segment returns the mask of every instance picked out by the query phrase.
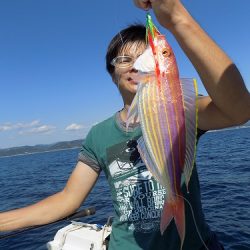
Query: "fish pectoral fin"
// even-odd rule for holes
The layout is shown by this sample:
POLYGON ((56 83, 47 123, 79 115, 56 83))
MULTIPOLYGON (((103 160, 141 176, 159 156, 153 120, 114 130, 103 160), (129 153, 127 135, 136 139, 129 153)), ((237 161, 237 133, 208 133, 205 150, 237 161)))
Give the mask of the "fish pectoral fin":
POLYGON ((127 114, 126 125, 126 129, 128 130, 129 125, 135 123, 139 121, 138 114, 138 90, 131 104, 127 114))
POLYGON ((152 154, 151 156, 145 144, 144 138, 142 137, 140 137, 137 142, 138 143, 137 148, 139 153, 142 160, 146 166, 147 168, 150 172, 156 179, 161 185, 164 185, 164 183, 162 179, 162 175, 157 167, 157 165, 154 158, 152 158, 152 154))
POLYGON ((172 220, 174 218, 178 233, 180 237, 181 243, 181 248, 182 248, 185 236, 185 214, 184 199, 181 197, 176 198, 176 199, 171 201, 167 200, 165 201, 161 217, 160 230, 162 235, 172 220))

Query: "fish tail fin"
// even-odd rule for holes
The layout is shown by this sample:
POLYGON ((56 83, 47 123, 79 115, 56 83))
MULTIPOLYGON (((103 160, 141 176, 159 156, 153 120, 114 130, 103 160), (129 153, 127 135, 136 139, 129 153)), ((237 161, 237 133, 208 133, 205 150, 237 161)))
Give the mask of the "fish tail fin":
POLYGON ((163 234, 166 229, 172 220, 173 219, 174 219, 181 242, 181 250, 182 248, 185 236, 185 211, 184 200, 182 196, 179 196, 175 198, 177 199, 171 201, 167 200, 165 201, 164 206, 162 211, 160 227, 161 234, 163 234))

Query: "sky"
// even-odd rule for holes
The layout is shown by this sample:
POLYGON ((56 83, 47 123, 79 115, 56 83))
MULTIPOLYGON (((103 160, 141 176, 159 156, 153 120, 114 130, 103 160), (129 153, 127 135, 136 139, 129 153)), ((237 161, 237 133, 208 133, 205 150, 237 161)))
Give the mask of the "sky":
MULTIPOLYGON (((88 1, 76 0, 45 0, 41 1, 27 0, 0 0, 0 148, 53 143, 66 140, 83 139, 92 126, 112 115, 123 106, 120 94, 105 69, 105 55, 108 44, 112 37, 121 29, 132 23, 138 22, 145 23, 145 12, 135 7, 132 0, 109 0, 105 1, 95 0, 88 1)), ((250 0, 235 1, 231 0, 190 1, 186 0, 183 3, 192 15, 213 39, 217 42, 236 64, 241 72, 249 91, 250 89, 250 16, 250 0)), ((152 13, 152 18, 161 32, 165 34, 175 53, 181 77, 197 78, 199 94, 207 94, 197 73, 170 33, 159 25, 152 13)))

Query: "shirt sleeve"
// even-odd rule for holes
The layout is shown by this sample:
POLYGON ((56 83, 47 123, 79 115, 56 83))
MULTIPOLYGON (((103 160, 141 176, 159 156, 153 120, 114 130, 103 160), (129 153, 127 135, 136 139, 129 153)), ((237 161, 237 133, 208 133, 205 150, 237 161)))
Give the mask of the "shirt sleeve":
POLYGON ((78 161, 82 162, 86 164, 90 167, 96 172, 99 173, 101 172, 101 168, 98 162, 98 160, 93 148, 94 148, 94 144, 93 141, 94 141, 93 137, 93 133, 92 128, 83 142, 81 149, 78 155, 78 161))

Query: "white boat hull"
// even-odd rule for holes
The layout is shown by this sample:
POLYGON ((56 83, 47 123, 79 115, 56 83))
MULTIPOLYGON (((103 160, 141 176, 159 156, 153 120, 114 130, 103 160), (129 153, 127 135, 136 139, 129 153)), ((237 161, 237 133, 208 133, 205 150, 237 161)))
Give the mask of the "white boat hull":
POLYGON ((79 222, 74 222, 74 220, 71 224, 59 230, 56 234, 53 241, 48 242, 47 245, 48 250, 107 250, 106 243, 108 241, 104 240, 110 235, 111 231, 111 226, 103 225, 105 226, 94 224, 90 224, 79 222))

